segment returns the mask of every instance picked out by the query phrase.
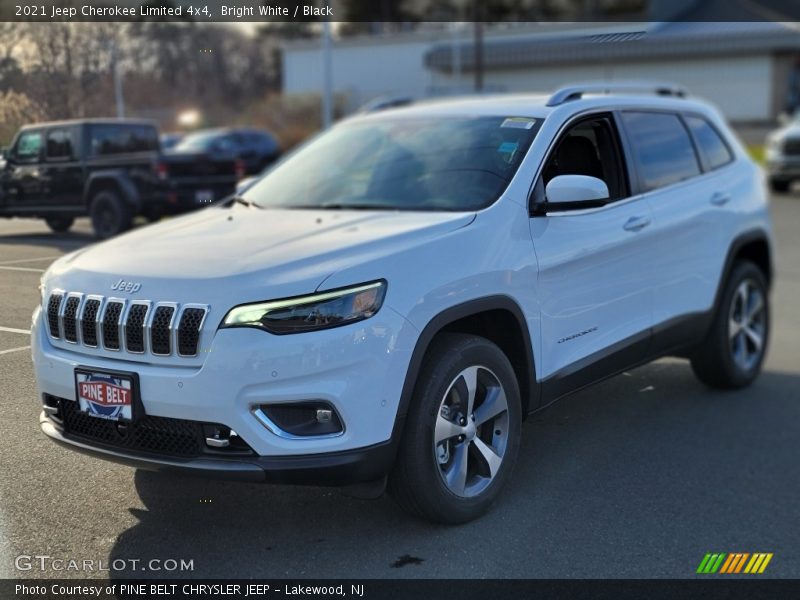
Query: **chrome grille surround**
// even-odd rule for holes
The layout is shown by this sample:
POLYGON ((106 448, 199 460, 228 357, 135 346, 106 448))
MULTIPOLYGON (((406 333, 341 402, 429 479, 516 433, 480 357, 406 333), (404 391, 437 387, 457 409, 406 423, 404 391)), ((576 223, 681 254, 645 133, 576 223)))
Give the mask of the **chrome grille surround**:
POLYGON ((45 321, 51 339, 64 341, 70 344, 138 355, 169 356, 192 358, 198 356, 201 333, 210 308, 207 304, 188 303, 183 305, 173 302, 154 302, 147 300, 135 300, 59 290, 53 290, 44 303, 45 321))

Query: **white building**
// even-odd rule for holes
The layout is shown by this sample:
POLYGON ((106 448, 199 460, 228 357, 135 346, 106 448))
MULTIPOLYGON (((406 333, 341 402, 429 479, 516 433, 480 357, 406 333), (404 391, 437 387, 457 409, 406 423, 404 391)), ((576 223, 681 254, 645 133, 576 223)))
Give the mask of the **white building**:
MULTIPOLYGON (((782 110, 800 105, 800 32, 793 24, 738 22, 674 22, 666 23, 635 23, 578 27, 561 24, 528 25, 498 30, 487 27, 484 39, 484 89, 490 91, 541 92, 579 81, 610 81, 628 79, 662 81, 683 85, 693 94, 714 101, 731 121, 757 123, 773 121, 782 110)), ((475 53, 470 24, 455 35, 451 30, 425 31, 387 36, 368 36, 334 40, 332 54, 334 91, 353 109, 378 96, 410 96, 415 98, 471 91, 475 65, 475 53)), ((322 61, 319 40, 288 43, 283 51, 284 92, 288 94, 320 93, 322 61)))

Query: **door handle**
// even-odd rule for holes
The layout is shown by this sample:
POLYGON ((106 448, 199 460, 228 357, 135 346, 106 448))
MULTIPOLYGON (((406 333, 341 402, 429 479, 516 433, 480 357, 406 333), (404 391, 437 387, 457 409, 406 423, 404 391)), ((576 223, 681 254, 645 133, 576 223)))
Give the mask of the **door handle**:
POLYGON ((730 194, 719 192, 712 194, 710 200, 711 204, 717 206, 722 206, 728 203, 731 199, 730 194))
POLYGON ((624 230, 634 232, 639 231, 644 228, 648 226, 651 222, 650 218, 646 217, 642 217, 634 216, 627 220, 623 226, 624 230))

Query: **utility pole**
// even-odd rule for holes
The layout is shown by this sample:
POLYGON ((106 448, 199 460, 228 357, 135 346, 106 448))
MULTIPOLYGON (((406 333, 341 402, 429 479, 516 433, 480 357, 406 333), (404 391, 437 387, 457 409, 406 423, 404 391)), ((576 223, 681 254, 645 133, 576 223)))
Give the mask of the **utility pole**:
POLYGON ((329 19, 326 17, 323 23, 322 40, 322 63, 323 79, 322 102, 322 117, 323 129, 327 129, 331 126, 333 117, 333 96, 331 42, 331 29, 329 19))
POLYGON ((460 23, 453 23, 450 25, 451 39, 451 49, 452 69, 454 85, 453 88, 456 93, 461 89, 461 76, 462 72, 461 57, 461 52, 459 34, 460 23))
POLYGON ((481 0, 473 0, 474 31, 474 82, 475 92, 479 94, 483 91, 484 83, 484 55, 483 24, 482 20, 483 14, 481 0))
POLYGON ((117 118, 125 118, 125 109, 122 82, 122 78, 119 67, 119 54, 118 45, 116 40, 111 40, 111 66, 113 78, 117 118))

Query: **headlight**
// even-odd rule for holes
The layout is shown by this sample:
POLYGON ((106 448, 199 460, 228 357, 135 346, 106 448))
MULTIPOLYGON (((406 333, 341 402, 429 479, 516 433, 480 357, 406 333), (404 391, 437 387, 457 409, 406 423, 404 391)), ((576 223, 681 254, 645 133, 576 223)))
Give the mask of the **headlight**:
POLYGON ((294 298, 238 306, 231 309, 224 319, 222 327, 255 327, 277 334, 299 333, 345 325, 366 319, 374 315, 381 307, 386 291, 386 281, 377 281, 356 286, 294 298))

